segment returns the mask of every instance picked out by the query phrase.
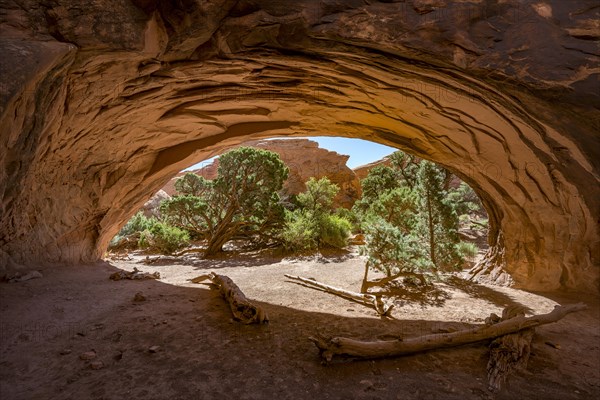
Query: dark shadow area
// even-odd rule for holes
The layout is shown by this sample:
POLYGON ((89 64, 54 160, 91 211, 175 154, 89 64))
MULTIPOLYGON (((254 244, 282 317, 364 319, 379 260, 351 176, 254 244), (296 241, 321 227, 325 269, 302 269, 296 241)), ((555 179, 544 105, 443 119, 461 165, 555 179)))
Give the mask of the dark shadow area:
POLYGON ((136 261, 132 258, 123 258, 114 260, 134 262, 139 264, 156 266, 175 265, 184 265, 197 267, 199 269, 203 269, 207 268, 216 269, 231 267, 251 268, 280 262, 284 259, 288 259, 292 261, 304 261, 308 262, 317 261, 324 264, 331 263, 340 263, 353 258, 357 255, 352 251, 337 249, 323 249, 319 253, 301 254, 293 254, 287 253, 278 248, 267 248, 262 250, 247 250, 241 249, 229 250, 217 255, 205 258, 202 250, 195 252, 190 252, 180 256, 156 254, 140 255, 143 259, 136 261))
MULTIPOLYGON (((322 263, 340 263, 356 257, 356 253, 351 250, 330 248, 324 248, 319 250, 317 254, 318 261, 322 263)), ((351 249, 351 246, 347 247, 351 249)))
POLYGON ((202 251, 186 254, 182 256, 170 256, 166 255, 148 256, 136 263, 140 264, 156 266, 173 265, 186 265, 195 267, 198 269, 207 269, 205 268, 217 269, 233 267, 251 268, 280 262, 284 257, 277 254, 272 249, 267 249, 263 251, 242 251, 240 250, 224 252, 218 255, 209 258, 205 258, 202 251))
MULTIPOLYGON (((562 305, 567 304, 582 302, 586 304, 590 307, 590 310, 595 310, 597 316, 600 320, 600 294, 596 295, 589 293, 585 293, 574 291, 546 292, 534 291, 522 289, 525 292, 532 293, 532 294, 550 299, 562 305)), ((598 336, 600 339, 600 329, 598 332, 598 336)), ((600 340, 598 344, 600 345, 600 340)))
POLYGON ((481 285, 454 275, 443 281, 448 285, 457 288, 475 298, 478 298, 489 301, 499 307, 503 308, 514 305, 522 307, 527 313, 532 313, 532 309, 526 305, 514 300, 514 299, 504 293, 495 290, 489 287, 481 285))

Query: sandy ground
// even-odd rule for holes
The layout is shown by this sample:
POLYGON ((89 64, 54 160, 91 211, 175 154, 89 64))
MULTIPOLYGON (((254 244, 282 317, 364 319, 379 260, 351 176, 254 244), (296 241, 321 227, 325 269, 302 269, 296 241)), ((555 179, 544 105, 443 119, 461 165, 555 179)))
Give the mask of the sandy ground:
POLYGON ((306 276, 356 292, 360 287, 364 263, 356 254, 290 259, 253 254, 228 259, 202 260, 191 254, 182 259, 162 258, 148 265, 142 255, 127 261, 110 261, 93 265, 40 269, 44 278, 14 284, 0 283, 0 399, 21 399, 397 399, 600 399, 600 298, 567 293, 536 294, 518 290, 470 284, 457 278, 424 292, 398 292, 393 319, 379 319, 373 309, 318 291, 308 289, 286 280, 284 273, 306 276), (325 367, 319 362, 317 349, 306 338, 316 332, 367 339, 381 339, 422 335, 481 323, 492 312, 500 313, 505 305, 522 304, 533 313, 548 313, 556 303, 564 304, 585 301, 591 309, 568 316, 558 323, 538 328, 528 369, 511 379, 499 394, 490 394, 486 384, 487 347, 482 343, 399 358, 371 361, 342 360, 325 367), (267 310, 271 323, 261 326, 245 326, 233 321, 227 306, 216 291, 186 280, 210 271, 230 276, 249 297, 267 310), (120 269, 131 270, 135 267, 148 272, 160 271, 161 280, 111 282, 108 275, 120 269), (97 356, 92 360, 81 360, 79 356, 94 349, 97 356), (145 301, 133 302, 136 292, 144 293, 145 301), (557 344, 560 348, 549 346, 546 342, 557 344))

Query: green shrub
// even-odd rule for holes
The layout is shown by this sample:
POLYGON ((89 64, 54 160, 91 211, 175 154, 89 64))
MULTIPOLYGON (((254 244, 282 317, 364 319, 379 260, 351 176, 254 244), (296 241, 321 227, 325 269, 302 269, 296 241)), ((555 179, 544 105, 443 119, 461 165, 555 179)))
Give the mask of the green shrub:
POLYGON ((158 222, 157 218, 151 217, 149 218, 144 215, 143 212, 139 211, 124 225, 119 232, 117 236, 127 236, 137 232, 142 232, 150 228, 158 222))
POLYGON ((357 215, 353 210, 349 210, 345 208, 337 208, 334 215, 335 215, 346 220, 350 223, 351 227, 350 231, 353 233, 359 233, 361 229, 360 228, 360 221, 357 215))
POLYGON ((306 213, 301 210, 289 211, 286 210, 285 219, 286 222, 281 234, 281 238, 285 249, 291 252, 298 252, 302 251, 313 250, 317 248, 317 231, 318 227, 313 218, 309 217, 306 213))
POLYGON ((352 224, 345 216, 353 215, 349 210, 333 209, 333 200, 340 188, 325 177, 318 180, 313 177, 306 182, 307 190, 296 197, 297 203, 299 208, 293 211, 287 211, 285 217, 285 225, 281 234, 281 239, 286 250, 294 252, 314 250, 322 246, 327 247, 342 248, 346 246, 348 237, 352 228, 352 224))
POLYGON ((150 230, 146 230, 142 232, 141 231, 140 236, 138 242, 138 247, 142 249, 149 249, 152 247, 153 241, 153 236, 150 230))
POLYGON ((340 216, 334 215, 323 215, 320 219, 320 225, 319 229, 320 237, 320 242, 324 247, 343 248, 346 246, 349 235, 353 225, 346 219, 340 216))
POLYGON ((315 250, 320 246, 326 247, 341 248, 345 247, 351 230, 351 223, 343 217, 330 214, 323 214, 316 216, 312 213, 305 210, 286 211, 286 223, 281 234, 281 238, 285 249, 291 252, 297 252, 315 250))
POLYGON ((133 216, 110 241, 108 248, 111 251, 133 250, 137 248, 141 233, 151 228, 155 224, 159 222, 155 217, 148 218, 140 211, 133 216))
POLYGON ((138 244, 140 248, 159 251, 160 253, 170 254, 183 247, 187 246, 190 240, 188 232, 176 227, 171 226, 164 223, 158 222, 149 229, 142 232, 139 239, 138 244))
POLYGON ((384 272, 386 276, 390 276, 401 273, 412 274, 422 273, 432 269, 432 264, 425 256, 424 249, 420 238, 412 234, 407 234, 401 229, 382 219, 374 219, 365 225, 366 237, 366 245, 362 246, 360 250, 361 254, 367 256, 367 265, 376 270, 384 272))
POLYGON ((466 258, 472 260, 474 259, 478 252, 478 247, 473 243, 468 242, 464 242, 460 241, 456 246, 458 251, 460 255, 461 254, 463 258, 466 258))

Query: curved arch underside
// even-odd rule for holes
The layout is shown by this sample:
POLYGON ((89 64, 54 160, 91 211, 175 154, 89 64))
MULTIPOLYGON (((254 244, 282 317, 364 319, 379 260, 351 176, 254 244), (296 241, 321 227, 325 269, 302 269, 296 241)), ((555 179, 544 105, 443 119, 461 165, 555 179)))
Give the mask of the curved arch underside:
POLYGON ((25 15, 17 7, 8 13, 7 32, 0 41, 11 67, 3 65, 1 169, 0 257, 13 263, 93 261, 101 256, 109 240, 138 207, 180 170, 237 143, 262 137, 331 135, 362 138, 394 146, 446 166, 470 184, 482 198, 491 217, 490 251, 475 273, 480 278, 535 289, 578 288, 595 290, 598 286, 598 223, 599 213, 598 136, 598 52, 587 36, 594 10, 588 1, 538 3, 458 1, 415 1, 402 3, 306 1, 283 7, 280 1, 185 2, 187 10, 177 9, 168 2, 119 2, 109 14, 90 8, 87 17, 68 7, 31 6, 25 15))

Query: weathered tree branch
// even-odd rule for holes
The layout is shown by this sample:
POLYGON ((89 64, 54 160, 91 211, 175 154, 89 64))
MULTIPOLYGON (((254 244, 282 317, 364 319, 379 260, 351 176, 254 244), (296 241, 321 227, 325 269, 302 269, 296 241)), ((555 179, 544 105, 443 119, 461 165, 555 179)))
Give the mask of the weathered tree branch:
POLYGON ((441 348, 453 347, 499 337, 512 333, 557 321, 570 313, 587 309, 586 305, 582 303, 564 306, 556 306, 551 313, 526 317, 522 315, 491 325, 484 325, 450 333, 427 335, 404 340, 382 341, 363 341, 342 337, 327 338, 320 336, 309 338, 317 347, 324 362, 330 362, 334 356, 339 355, 368 359, 389 357, 406 355, 441 348))
POLYGON ((370 294, 366 294, 353 292, 318 282, 313 279, 304 278, 299 276, 295 276, 284 274, 284 276, 290 279, 299 281, 307 285, 312 288, 317 288, 344 298, 353 300, 374 307, 378 314, 382 316, 388 316, 395 305, 392 303, 385 303, 381 298, 381 296, 377 296, 370 294))
POLYGON ((205 280, 208 279, 219 288, 221 294, 225 300, 229 303, 234 319, 238 320, 245 324, 262 323, 268 323, 268 317, 265 311, 250 302, 239 288, 229 277, 211 272, 211 273, 197 277, 191 280, 194 283, 200 283, 205 280))

